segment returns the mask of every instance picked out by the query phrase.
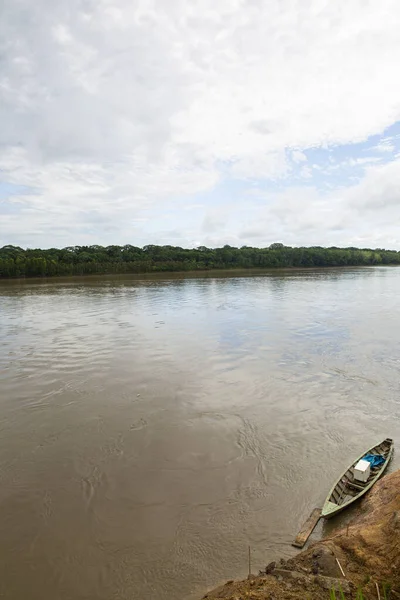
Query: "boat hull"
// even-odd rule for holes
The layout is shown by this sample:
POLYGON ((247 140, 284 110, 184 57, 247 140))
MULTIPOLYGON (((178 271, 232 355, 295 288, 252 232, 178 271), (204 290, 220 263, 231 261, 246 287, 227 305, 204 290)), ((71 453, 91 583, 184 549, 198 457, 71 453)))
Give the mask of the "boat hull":
MULTIPOLYGON (((352 505, 366 494, 384 473, 389 463, 393 453, 393 440, 387 437, 387 439, 371 448, 362 454, 357 460, 353 462, 339 478, 331 489, 324 504, 321 516, 326 519, 330 519, 352 505), (388 447, 387 453, 385 456, 385 461, 371 480, 351 498, 341 503, 338 503, 332 500, 335 492, 338 494, 343 493, 343 481, 351 470, 357 463, 361 459, 367 454, 375 451, 384 445, 388 447)), ((349 482, 350 487, 355 487, 354 483, 352 484, 349 482)))

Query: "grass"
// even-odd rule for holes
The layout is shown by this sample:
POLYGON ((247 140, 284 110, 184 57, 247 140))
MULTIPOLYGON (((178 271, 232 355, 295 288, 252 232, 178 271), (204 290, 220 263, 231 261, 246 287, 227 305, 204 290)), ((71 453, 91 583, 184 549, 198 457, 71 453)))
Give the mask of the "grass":
POLYGON ((388 600, 390 594, 391 588, 391 584, 386 582, 382 584, 383 592, 383 596, 384 600, 388 600))
MULTIPOLYGON (((339 599, 338 597, 337 599, 335 587, 330 590, 330 600, 346 600, 344 594, 343 590, 340 587, 339 592, 339 599)), ((357 595, 357 600, 362 600, 364 599, 359 599, 357 595)))
MULTIPOLYGON (((343 590, 340 588, 337 597, 337 593, 334 587, 330 591, 330 600, 346 600, 343 590)), ((383 596, 383 600, 389 600, 390 593, 391 589, 391 583, 382 583, 383 596)), ((365 600, 364 597, 362 588, 358 588, 356 596, 356 600, 365 600)))

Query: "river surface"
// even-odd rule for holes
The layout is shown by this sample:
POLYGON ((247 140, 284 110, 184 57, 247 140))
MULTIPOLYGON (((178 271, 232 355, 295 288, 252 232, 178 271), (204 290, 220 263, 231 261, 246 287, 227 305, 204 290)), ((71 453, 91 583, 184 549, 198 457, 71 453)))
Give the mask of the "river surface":
MULTIPOLYGON (((203 277, 168 276, 1 282, 0 293, 0 596, 12 600, 184 600, 201 597, 209 587, 247 574, 249 544, 254 572, 275 558, 292 556, 296 551, 289 544, 314 506, 320 506, 338 473, 365 448, 388 436, 400 440, 400 267, 377 267, 285 272, 232 277, 216 273, 203 277)), ((318 526, 314 538, 324 534, 327 524, 318 526)), ((395 454, 391 469, 400 466, 395 454)))

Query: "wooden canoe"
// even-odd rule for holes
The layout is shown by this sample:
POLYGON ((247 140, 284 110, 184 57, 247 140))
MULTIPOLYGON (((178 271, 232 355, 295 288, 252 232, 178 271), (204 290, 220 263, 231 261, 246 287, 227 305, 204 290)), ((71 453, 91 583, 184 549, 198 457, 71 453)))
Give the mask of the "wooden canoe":
POLYGON ((322 510, 322 517, 329 519, 346 508, 367 493, 383 473, 388 465, 393 452, 393 439, 387 438, 382 442, 374 446, 365 452, 353 462, 350 466, 337 481, 330 491, 328 495, 322 510), (354 479, 354 466, 367 454, 372 454, 384 456, 385 461, 381 466, 371 468, 371 472, 368 480, 364 483, 354 479))

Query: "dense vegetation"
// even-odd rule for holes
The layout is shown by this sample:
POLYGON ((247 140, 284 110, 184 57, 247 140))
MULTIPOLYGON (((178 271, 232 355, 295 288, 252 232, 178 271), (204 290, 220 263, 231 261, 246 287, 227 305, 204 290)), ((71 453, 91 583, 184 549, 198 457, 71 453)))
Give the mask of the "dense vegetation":
POLYGON ((204 247, 193 249, 185 249, 181 247, 149 245, 142 248, 129 245, 121 246, 77 246, 60 249, 25 249, 9 245, 0 249, 0 278, 61 276, 115 273, 136 273, 243 268, 324 267, 354 265, 375 265, 400 264, 400 252, 380 249, 304 247, 295 248, 276 243, 266 248, 243 247, 239 248, 228 246, 212 249, 204 247))

